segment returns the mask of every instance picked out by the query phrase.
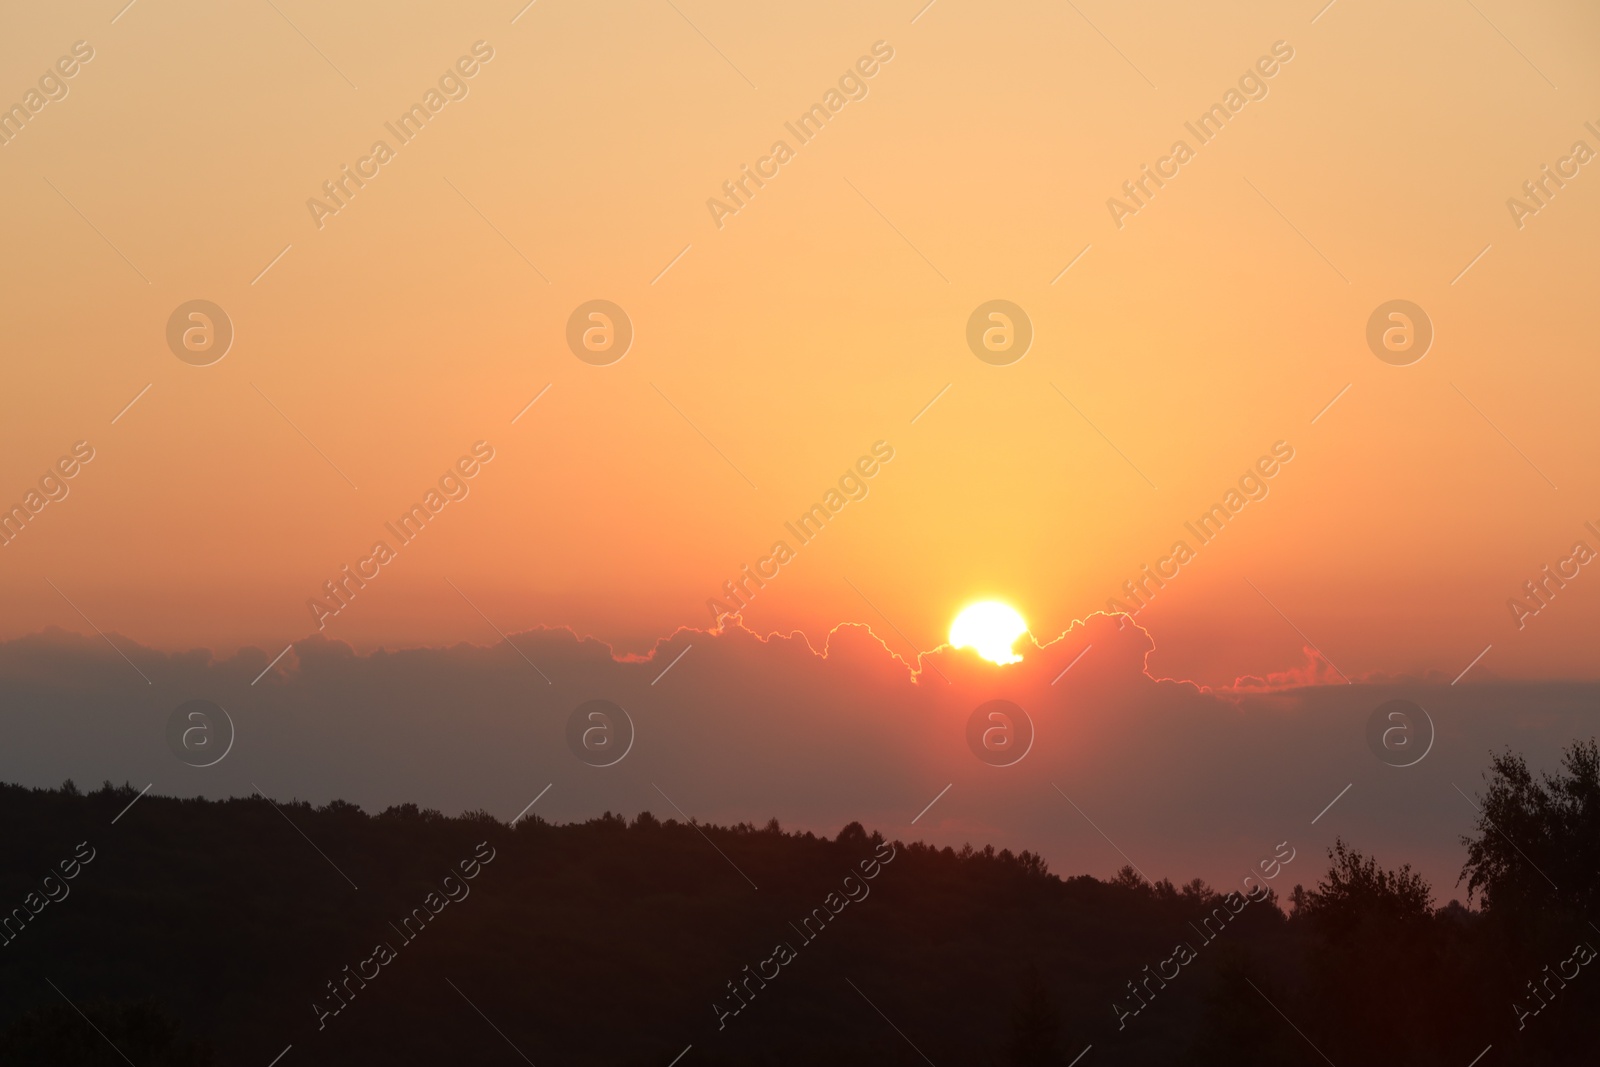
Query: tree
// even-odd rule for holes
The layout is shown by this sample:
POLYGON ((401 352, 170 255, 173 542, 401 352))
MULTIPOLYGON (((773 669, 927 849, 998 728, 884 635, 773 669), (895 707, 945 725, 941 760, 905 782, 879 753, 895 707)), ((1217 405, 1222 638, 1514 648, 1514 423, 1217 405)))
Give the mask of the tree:
POLYGON ((1600 987, 1592 977, 1569 981, 1560 974, 1581 946, 1589 953, 1600 944, 1600 930, 1591 921, 1600 914, 1600 750, 1593 739, 1574 742, 1564 751, 1558 772, 1534 777, 1522 756, 1508 752, 1493 758, 1479 810, 1476 835, 1462 837, 1469 854, 1461 872, 1470 893, 1482 893, 1484 931, 1478 951, 1493 978, 1500 1003, 1514 1005, 1516 1041, 1532 1064, 1592 1062, 1592 1051, 1583 1059, 1573 1058, 1581 1050, 1593 1050, 1589 1023, 1600 1008, 1600 987))
POLYGON ((83 1067, 115 1067, 130 1059, 144 1067, 210 1067, 215 1061, 209 1048, 183 1037, 180 1026, 154 1000, 123 1004, 86 1003, 81 1017, 71 1005, 57 1003, 26 1012, 0 1032, 0 1067, 34 1067, 41 1064, 71 1064, 83 1067))
POLYGON ((1323 882, 1315 890, 1307 891, 1296 885, 1292 898, 1296 914, 1302 914, 1323 932, 1337 937, 1354 933, 1359 925, 1386 920, 1394 922, 1425 921, 1432 915, 1432 892, 1429 883, 1406 864, 1396 871, 1381 869, 1374 857, 1365 856, 1339 839, 1328 853, 1332 864, 1323 882))
POLYGON ((1047 1067, 1061 1063, 1062 1058, 1059 1045, 1060 1020, 1036 963, 1030 961, 1022 975, 1021 986, 1012 1019, 1012 1035, 1009 1047, 1009 1062, 1017 1067, 1047 1067))
POLYGON ((1600 902, 1600 749, 1594 739, 1572 743, 1562 756, 1562 772, 1535 780, 1522 756, 1507 752, 1493 758, 1486 792, 1480 804, 1476 835, 1461 838, 1469 853, 1461 874, 1468 882, 1469 901, 1474 893, 1482 892, 1485 913, 1520 927, 1537 917, 1558 909, 1566 918, 1595 913, 1600 902))
POLYGON ((1431 886, 1407 864, 1394 871, 1380 866, 1374 857, 1364 855, 1340 839, 1329 851, 1330 868, 1315 890, 1296 886, 1292 895, 1294 923, 1303 924, 1309 936, 1307 967, 1311 993, 1305 1002, 1316 1017, 1309 1028, 1317 1032, 1317 1042, 1335 1062, 1441 1063, 1448 1043, 1447 976, 1439 974, 1443 948, 1441 927, 1433 921, 1431 886))

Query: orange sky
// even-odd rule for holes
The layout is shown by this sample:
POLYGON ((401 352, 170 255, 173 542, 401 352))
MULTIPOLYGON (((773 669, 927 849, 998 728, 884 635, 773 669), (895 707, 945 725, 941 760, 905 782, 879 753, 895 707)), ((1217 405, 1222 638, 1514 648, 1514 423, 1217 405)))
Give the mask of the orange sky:
POLYGON ((1152 671, 1214 683, 1298 666, 1307 640, 1347 674, 1457 672, 1490 644, 1484 675, 1593 678, 1600 581, 1585 568, 1519 631, 1506 602, 1600 524, 1592 305, 1600 180, 1587 165, 1519 228, 1506 202, 1583 141, 1600 153, 1600 76, 1591 54, 1600 14, 1574 0, 1545 6, 1240 4, 1219 15, 1174 3, 1119 5, 810 4, 788 10, 713 2, 519 3, 325 9, 299 1, 219 8, 111 1, 12 12, 0 40, 0 104, 19 103, 46 77, 54 94, 0 150, 8 232, 0 250, 6 346, 0 421, 0 507, 19 503, 80 440, 94 455, 0 552, 0 637, 94 626, 158 648, 281 646, 317 629, 307 601, 384 538, 397 552, 322 632, 357 646, 499 640, 494 631, 563 624, 631 650, 710 617, 706 605, 881 440, 894 455, 752 602, 744 618, 758 632, 868 622, 897 652, 937 645, 960 605, 983 596, 1012 602, 1045 640, 1104 606, 1281 440, 1295 455, 1139 615, 1155 642, 1152 671), (1366 347, 1368 315, 1396 297, 1426 309, 1437 335, 1420 363, 1391 367, 1366 347), (620 362, 594 367, 567 350, 568 315, 597 297, 624 307, 636 334, 620 362), (168 316, 193 298, 222 306, 237 335, 219 363, 193 367, 168 350, 168 316), (967 317, 992 298, 1022 306, 1036 333, 1024 359, 994 367, 967 349, 967 317), (494 451, 412 545, 386 529, 481 441, 494 451), (1209 144, 1185 130, 1281 40, 1294 51, 1209 144), (785 130, 880 41, 893 53, 808 144, 785 130), (385 130, 481 41, 492 53, 409 144, 385 130), (395 155, 320 229, 306 203, 382 138, 395 155), (1195 154, 1119 229, 1106 202, 1182 138, 1195 154), (794 156, 720 229, 706 203, 783 138, 794 156), (47 72, 80 40, 94 55, 59 83, 47 72))

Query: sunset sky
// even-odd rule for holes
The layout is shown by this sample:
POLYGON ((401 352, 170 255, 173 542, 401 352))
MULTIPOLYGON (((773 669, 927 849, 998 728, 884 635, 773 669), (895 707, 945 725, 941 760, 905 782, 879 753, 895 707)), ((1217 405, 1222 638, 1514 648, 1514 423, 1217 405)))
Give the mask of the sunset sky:
POLYGON ((639 651, 676 626, 710 623, 705 603, 879 439, 896 458, 745 613, 754 629, 821 635, 845 620, 899 628, 897 652, 933 648, 964 601, 1004 597, 1046 638, 1104 605, 1280 439, 1296 459, 1145 613, 1160 672, 1215 683, 1298 663, 1302 641, 1248 579, 1348 674, 1457 671, 1490 642, 1485 673, 1589 678, 1600 603, 1581 583, 1519 633, 1505 602, 1600 520, 1593 450, 1589 240, 1600 206, 1581 175, 1519 230, 1505 201, 1592 132, 1594 65, 1576 49, 1600 17, 1576 2, 1533 13, 1483 8, 1527 60, 1469 5, 1427 4, 1403 11, 1252 3, 1225 17, 1173 5, 972 7, 834 3, 781 14, 714 5, 536 3, 511 25, 518 4, 333 13, 287 4, 216 9, 71 4, 21 13, 0 57, 16 98, 80 39, 94 56, 0 153, 12 228, 0 266, 11 340, 2 435, 8 506, 80 439, 96 457, 0 560, 7 635, 85 624, 47 577, 102 629, 157 648, 279 646, 314 629, 306 602, 479 439, 496 449, 470 493, 324 632, 358 647, 495 639, 449 578, 504 630, 562 624, 639 651), (1016 301, 1036 324, 1032 351, 1011 367, 980 363, 962 340, 968 314, 991 297, 1016 301), (198 297, 225 308, 238 336, 219 364, 189 367, 167 351, 163 327, 175 306, 198 297), (1438 335, 1420 364, 1389 367, 1365 348, 1368 313, 1394 297, 1424 306, 1438 335), (565 349, 567 315, 592 297, 625 307, 638 335, 620 363, 590 367, 565 349), (480 40, 494 54, 409 145, 385 130, 480 40), (802 145, 786 129, 881 40, 893 52, 820 136, 802 145), (1281 40, 1294 55, 1208 145, 1185 130, 1281 40), (720 230, 705 203, 783 139, 795 156, 720 230), (1116 225, 1106 201, 1183 139, 1196 153, 1141 211, 1116 225), (305 203, 384 138, 395 156, 320 229, 305 203))
MULTIPOLYGON (((1049 688, 1039 672, 1128 600, 1124 587, 1185 542, 1191 553, 1117 639, 1148 643, 1094 699, 1104 715, 1124 686, 1419 685, 1594 682, 1600 584, 1573 546, 1600 550, 1593 294, 1600 183, 1599 14, 1591 4, 1252 2, 1204 13, 1187 4, 827 2, 780 9, 707 0, 360 5, 96 0, 10 11, 0 38, 0 105, 22 107, 0 146, 0 190, 8 205, 0 271, 7 339, 0 421, 0 506, 27 514, 0 550, 0 641, 30 697, 66 700, 77 657, 121 655, 158 672, 158 696, 114 658, 97 700, 245 699, 251 677, 291 643, 283 679, 301 678, 308 651, 499 646, 508 634, 562 657, 659 655, 680 630, 700 631, 705 660, 726 586, 784 542, 793 553, 739 613, 751 639, 799 631, 820 654, 837 626, 870 626, 875 672, 937 649, 963 605, 995 598, 1028 621, 1021 663, 952 682, 964 700, 1049 688), (1023 309, 1034 335, 1023 358, 1001 366, 968 348, 968 318, 995 299, 1023 309), (1423 358, 1402 367, 1368 347, 1369 318, 1396 299, 1421 307, 1434 335, 1423 358), (567 343, 573 312, 598 299, 624 310, 633 336, 620 360, 580 359, 567 343), (178 357, 168 324, 190 300, 222 308, 234 337, 218 361, 178 357), (1510 605, 1548 564, 1570 575, 1534 614, 1510 605), (195 692, 179 682, 198 648, 236 663, 195 692), (835 489, 840 505, 809 544, 786 528, 835 489), (1233 492, 1240 505, 1209 544, 1187 528, 1233 492), (409 544, 388 528, 433 492, 441 504, 409 544), (344 567, 377 569, 342 607, 325 593, 344 567), (729 196, 747 166, 769 175, 752 195, 729 196), (1194 126, 1219 103, 1227 125, 1202 141, 1194 126), (816 104, 829 121, 803 140, 794 125, 816 104), (427 121, 419 134, 393 128, 416 104, 427 121), (37 649, 70 649, 53 675, 37 649)), ((556 739, 569 705, 592 695, 570 674, 544 695, 556 739)), ((731 787, 712 815, 754 818, 781 804, 731 787)), ((1462 775, 1519 734, 1508 726, 1458 752, 1462 775)), ((685 708, 721 692, 684 660, 685 708)), ((303 795, 339 794, 340 771, 299 781, 303 795)), ((379 729, 383 698, 373 694, 349 729, 379 729)), ((966 828, 1029 839, 991 811, 966 828)), ((1333 771, 1305 800, 1313 812, 1348 777, 1333 771)), ((417 781, 401 773, 372 792, 396 798, 417 781)), ((63 746, 40 776, 72 772, 63 746)), ((777 692, 783 672, 746 665, 777 692)))

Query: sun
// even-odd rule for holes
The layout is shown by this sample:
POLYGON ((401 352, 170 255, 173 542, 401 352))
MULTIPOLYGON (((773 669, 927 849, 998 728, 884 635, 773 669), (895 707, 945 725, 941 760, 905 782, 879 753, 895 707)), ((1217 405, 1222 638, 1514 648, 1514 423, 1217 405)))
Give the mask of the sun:
POLYGON ((1002 665, 1018 662, 1023 658, 1012 651, 1012 644, 1029 630, 1026 622, 1016 610, 999 601, 981 601, 965 607, 952 623, 949 633, 949 644, 956 649, 971 647, 982 657, 994 663, 1002 665))

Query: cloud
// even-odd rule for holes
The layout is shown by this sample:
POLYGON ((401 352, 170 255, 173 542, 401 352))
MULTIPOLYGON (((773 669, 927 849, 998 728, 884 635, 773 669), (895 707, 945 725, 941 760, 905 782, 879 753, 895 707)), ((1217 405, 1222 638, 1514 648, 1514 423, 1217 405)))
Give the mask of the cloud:
POLYGON ((1391 862, 1415 862, 1450 894, 1474 813, 1468 801, 1492 752, 1509 745, 1548 767, 1569 739, 1589 736, 1595 684, 1485 683, 1452 687, 1435 680, 1386 679, 1344 684, 1310 648, 1304 667, 1216 690, 1147 673, 1152 635, 1116 616, 1093 615, 1053 640, 1020 639, 1021 662, 1003 668, 949 647, 902 659, 865 625, 840 625, 816 648, 802 633, 757 635, 731 619, 720 632, 681 628, 641 656, 617 656, 607 644, 560 627, 532 630, 495 645, 382 650, 366 654, 320 637, 300 641, 268 670, 275 653, 249 647, 220 660, 202 649, 170 655, 110 637, 150 680, 148 685, 105 640, 53 630, 0 644, 0 778, 36 785, 126 780, 168 794, 294 796, 320 803, 339 796, 373 809, 408 801, 452 812, 481 807, 508 820, 550 784, 534 812, 550 819, 584 819, 606 810, 727 822, 778 819, 785 825, 831 833, 853 819, 893 836, 1041 851, 1057 872, 1107 875, 1130 860, 1152 878, 1232 880, 1285 840, 1305 859, 1290 878, 1313 883, 1335 833, 1391 862), (1388 767, 1367 748, 1367 720, 1380 703, 1401 696, 1425 707, 1438 732, 1429 756, 1414 768, 1388 767), (233 751, 214 768, 188 767, 168 749, 167 725, 175 707, 194 698, 220 703, 237 728, 233 751), (1002 768, 981 761, 966 740, 974 710, 989 700, 1014 701, 1033 723, 1035 741, 1021 762, 1002 768), (582 703, 614 701, 635 727, 625 758, 609 768, 586 765, 568 745, 568 722, 582 703))
POLYGON ((1265 675, 1245 675, 1237 677, 1230 689, 1239 692, 1268 692, 1316 685, 1341 684, 1350 681, 1313 646, 1305 645, 1301 650, 1305 660, 1304 664, 1281 671, 1270 672, 1265 675))

